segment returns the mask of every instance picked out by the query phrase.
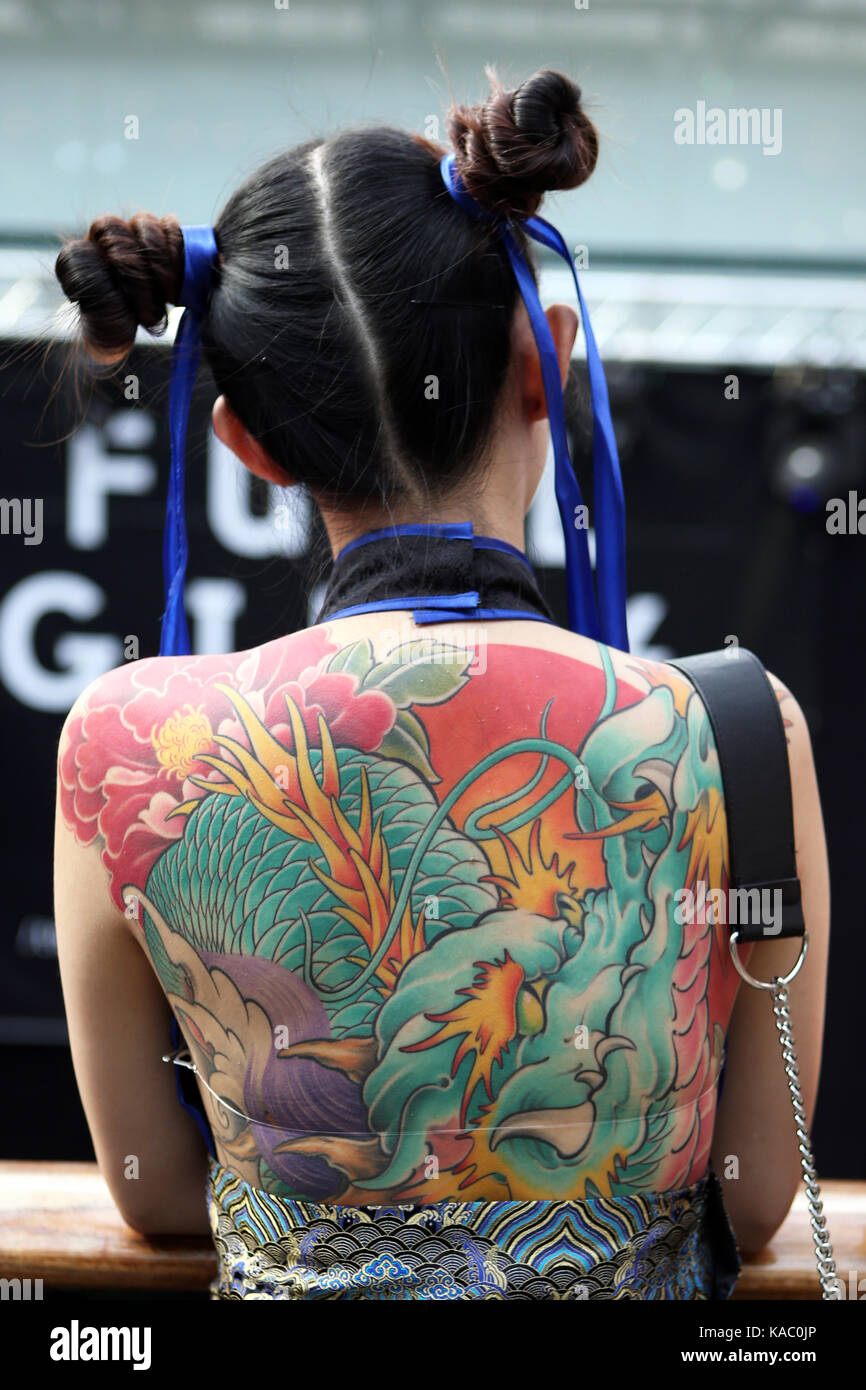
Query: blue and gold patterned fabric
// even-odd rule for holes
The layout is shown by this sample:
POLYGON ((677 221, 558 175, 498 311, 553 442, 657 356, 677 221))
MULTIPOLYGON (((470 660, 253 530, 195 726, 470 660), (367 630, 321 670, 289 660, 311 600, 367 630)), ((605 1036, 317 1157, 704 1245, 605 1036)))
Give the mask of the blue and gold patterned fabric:
POLYGON ((699 1183, 672 1192, 570 1201, 442 1201, 427 1205, 343 1206, 276 1197, 243 1181, 216 1161, 210 1160, 207 1207, 220 1267, 211 1285, 211 1299, 311 1300, 366 1299, 383 1301, 492 1299, 557 1300, 625 1299, 638 1300, 715 1300, 729 1298, 741 1265, 716 1175, 710 1170, 699 1183))

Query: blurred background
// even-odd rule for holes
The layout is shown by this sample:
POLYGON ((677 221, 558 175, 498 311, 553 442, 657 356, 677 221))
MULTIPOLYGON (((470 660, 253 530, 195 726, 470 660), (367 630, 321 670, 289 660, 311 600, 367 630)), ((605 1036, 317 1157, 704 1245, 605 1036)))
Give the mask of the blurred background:
MULTIPOLYGON (((78 401, 65 362, 73 316, 61 302, 52 267, 62 235, 81 235, 100 212, 175 214, 182 223, 210 222, 243 176, 285 146, 346 125, 394 123, 444 141, 448 100, 481 100, 490 61, 510 86, 544 65, 574 76, 603 137, 599 168, 585 189, 547 201, 543 210, 572 246, 608 376, 628 504, 630 628, 634 650, 660 657, 718 648, 735 637, 794 689, 811 727, 832 861, 833 933, 823 1079, 813 1134, 819 1171, 827 1177, 866 1177, 860 1069, 854 1046, 866 955, 866 914, 858 873, 863 817, 857 788, 866 760, 858 655, 866 620, 866 0, 438 1, 200 0, 0 0, 0 453, 3 468, 0 552, 0 673, 5 791, 0 922, 0 1066, 7 1120, 0 1157, 76 1159, 92 1156, 67 1050, 52 921, 51 854, 56 744, 65 713, 83 686, 138 645, 142 657, 156 653, 161 606, 161 532, 169 453, 166 411, 170 331, 158 346, 145 334, 123 376, 78 401), (124 375, 140 377, 140 399, 127 399, 124 375)), ((319 528, 306 501, 254 483, 208 429, 213 388, 202 371, 189 430, 190 613, 196 651, 244 648, 308 623, 323 579, 319 528), (274 508, 288 502, 287 522, 274 526, 274 508)), ((528 519, 527 544, 548 595, 565 621, 562 543, 550 468, 528 519)), ((575 462, 585 495, 592 490, 579 336, 571 423, 575 462)), ((540 257, 543 300, 574 302, 569 275, 540 257)))

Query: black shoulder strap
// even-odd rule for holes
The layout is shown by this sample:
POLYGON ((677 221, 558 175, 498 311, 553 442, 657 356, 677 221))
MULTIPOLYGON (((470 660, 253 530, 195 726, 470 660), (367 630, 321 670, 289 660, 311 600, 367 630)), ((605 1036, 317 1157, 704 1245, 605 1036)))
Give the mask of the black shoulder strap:
POLYGON ((757 656, 740 646, 666 662, 683 672, 691 682, 705 705, 715 737, 724 789, 729 845, 731 889, 737 891, 730 903, 728 924, 742 942, 777 937, 803 936, 805 930, 795 858, 792 798, 786 739, 777 697, 757 656))

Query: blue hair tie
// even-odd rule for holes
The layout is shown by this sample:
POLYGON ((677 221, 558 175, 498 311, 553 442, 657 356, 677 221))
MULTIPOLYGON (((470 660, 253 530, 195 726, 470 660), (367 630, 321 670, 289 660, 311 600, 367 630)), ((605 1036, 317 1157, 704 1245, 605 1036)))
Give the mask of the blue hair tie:
POLYGON ((473 217, 492 223, 502 237, 531 322, 540 358, 555 461, 555 490, 565 542, 569 623, 572 630, 624 651, 629 651, 626 617, 625 512, 622 482, 604 372, 572 258, 560 233, 543 219, 534 216, 520 223, 526 234, 563 258, 573 273, 585 337, 593 416, 593 463, 598 607, 596 601, 586 528, 576 526, 576 509, 584 505, 568 451, 563 393, 555 347, 533 276, 513 232, 513 224, 481 207, 467 191, 459 175, 453 152, 442 157, 440 168, 444 184, 454 201, 473 217))
POLYGON ((184 499, 185 448, 190 401, 201 355, 201 323, 207 309, 214 268, 219 252, 212 226, 196 225, 181 228, 184 244, 184 278, 178 301, 185 309, 176 334, 172 355, 169 394, 169 417, 171 460, 163 551, 163 565, 166 600, 161 629, 160 655, 186 655, 191 651, 184 601, 184 590, 188 551, 184 499))

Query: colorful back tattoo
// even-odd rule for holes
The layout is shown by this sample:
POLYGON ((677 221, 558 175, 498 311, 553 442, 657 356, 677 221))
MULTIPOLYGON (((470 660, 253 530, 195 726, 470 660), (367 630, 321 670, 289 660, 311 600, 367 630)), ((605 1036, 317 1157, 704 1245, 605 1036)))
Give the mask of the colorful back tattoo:
POLYGON ((697 911, 681 923, 680 890, 726 886, 727 836, 717 754, 704 708, 685 680, 667 668, 628 657, 636 681, 617 679, 606 647, 600 669, 569 655, 495 641, 462 645, 425 634, 390 648, 339 637, 340 623, 324 624, 245 654, 142 661, 98 681, 68 724, 60 759, 62 811, 81 843, 98 843, 116 906, 134 919, 203 1080, 223 1103, 205 1097, 221 1161, 244 1181, 281 1196, 354 1205, 441 1201, 570 1199, 672 1190, 696 1182, 706 1171, 727 1025, 738 981, 725 951, 726 932, 697 911))

